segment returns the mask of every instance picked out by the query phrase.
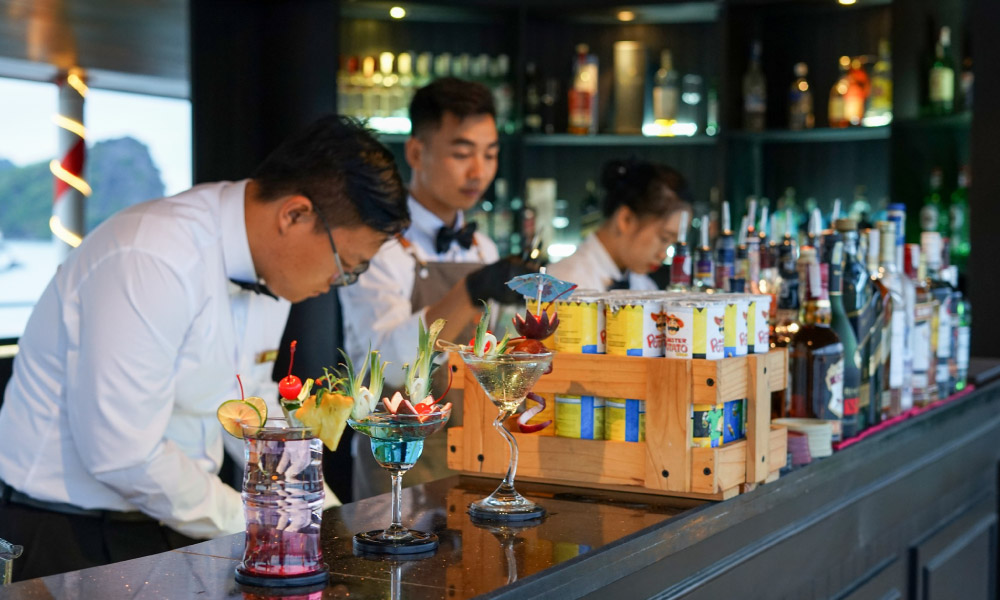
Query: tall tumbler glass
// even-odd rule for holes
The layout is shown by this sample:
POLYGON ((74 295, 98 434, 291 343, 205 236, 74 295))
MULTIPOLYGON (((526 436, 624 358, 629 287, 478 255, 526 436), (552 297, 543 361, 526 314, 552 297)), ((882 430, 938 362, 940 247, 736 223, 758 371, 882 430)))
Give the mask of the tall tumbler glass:
POLYGON ((246 520, 246 543, 243 560, 236 570, 237 583, 263 587, 297 587, 326 582, 328 568, 323 564, 320 536, 324 491, 322 469, 322 443, 308 427, 289 427, 285 419, 269 418, 266 425, 261 427, 243 427, 246 462, 242 495, 246 520))

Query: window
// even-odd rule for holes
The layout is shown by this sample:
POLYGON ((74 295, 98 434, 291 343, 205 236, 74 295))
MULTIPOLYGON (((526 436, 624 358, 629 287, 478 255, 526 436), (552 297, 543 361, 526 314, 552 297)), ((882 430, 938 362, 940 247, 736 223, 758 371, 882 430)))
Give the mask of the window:
MULTIPOLYGON (((53 84, 0 78, 0 97, 5 97, 5 110, 0 112, 0 339, 20 337, 32 308, 56 269, 59 254, 48 225, 52 210, 53 180, 48 163, 58 155, 58 130, 52 119, 58 108, 57 87, 53 84)), ((90 89, 84 102, 84 123, 87 133, 87 152, 84 174, 94 193, 86 200, 86 228, 88 232, 121 208, 143 201, 179 192, 191 186, 191 113, 189 101, 96 89, 90 89)))

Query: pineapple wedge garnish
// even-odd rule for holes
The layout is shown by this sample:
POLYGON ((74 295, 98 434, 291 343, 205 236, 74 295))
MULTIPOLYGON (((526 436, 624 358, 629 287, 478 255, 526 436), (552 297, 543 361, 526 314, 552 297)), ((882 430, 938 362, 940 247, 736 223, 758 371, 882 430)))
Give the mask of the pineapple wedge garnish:
POLYGON ((295 416, 305 425, 311 428, 316 434, 331 451, 335 451, 347 424, 347 420, 354 406, 354 401, 351 397, 321 389, 319 393, 319 401, 313 395, 295 412, 295 416))

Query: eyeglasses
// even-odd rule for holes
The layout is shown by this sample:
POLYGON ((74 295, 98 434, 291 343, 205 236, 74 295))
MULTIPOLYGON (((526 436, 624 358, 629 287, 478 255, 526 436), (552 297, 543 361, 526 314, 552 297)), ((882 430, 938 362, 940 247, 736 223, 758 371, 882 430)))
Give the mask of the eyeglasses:
POLYGON ((333 280, 332 285, 338 287, 348 286, 356 282, 361 274, 368 270, 369 266, 369 261, 365 261, 359 264, 349 272, 345 270, 335 244, 330 226, 321 212, 314 205, 314 209, 326 231, 339 273, 339 275, 333 280))

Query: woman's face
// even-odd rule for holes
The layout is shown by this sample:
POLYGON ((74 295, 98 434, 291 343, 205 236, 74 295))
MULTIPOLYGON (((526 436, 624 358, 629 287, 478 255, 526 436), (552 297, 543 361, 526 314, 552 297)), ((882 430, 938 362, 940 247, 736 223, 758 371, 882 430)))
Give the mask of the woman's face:
POLYGON ((622 249, 622 261, 627 269, 638 274, 648 274, 658 269, 663 263, 667 255, 667 249, 676 242, 679 231, 681 216, 684 211, 679 210, 666 217, 650 217, 638 219, 633 216, 623 228, 627 242, 622 249))

